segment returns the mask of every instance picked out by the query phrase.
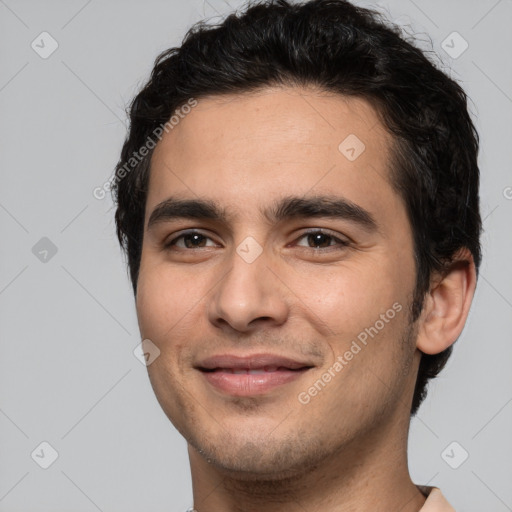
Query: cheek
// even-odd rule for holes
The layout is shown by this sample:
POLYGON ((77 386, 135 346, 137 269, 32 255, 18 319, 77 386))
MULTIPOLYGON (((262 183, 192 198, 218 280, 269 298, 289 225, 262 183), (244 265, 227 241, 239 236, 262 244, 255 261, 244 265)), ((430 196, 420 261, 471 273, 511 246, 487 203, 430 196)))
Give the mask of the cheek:
POLYGON ((186 343, 194 329, 192 315, 195 307, 200 307, 197 296, 190 292, 189 285, 177 272, 172 273, 162 265, 141 263, 137 288, 136 309, 142 339, 149 339, 159 348, 160 354, 147 368, 151 384, 161 407, 178 430, 182 429, 182 417, 193 413, 194 403, 190 403, 182 384, 190 367, 190 349, 186 343))
POLYGON ((301 314, 309 317, 310 322, 322 329, 322 333, 337 339, 345 340, 356 335, 366 328, 371 326, 397 302, 404 307, 408 291, 406 277, 401 279, 396 274, 396 265, 391 265, 377 258, 373 262, 368 258, 366 262, 348 264, 331 269, 318 267, 314 273, 310 272, 295 278, 294 290, 298 298, 297 304, 304 309, 301 314))
POLYGON ((158 345, 172 337, 173 331, 179 328, 197 303, 198 298, 187 278, 178 272, 172 272, 164 265, 153 265, 141 263, 137 288, 136 307, 141 335, 152 340, 158 345))

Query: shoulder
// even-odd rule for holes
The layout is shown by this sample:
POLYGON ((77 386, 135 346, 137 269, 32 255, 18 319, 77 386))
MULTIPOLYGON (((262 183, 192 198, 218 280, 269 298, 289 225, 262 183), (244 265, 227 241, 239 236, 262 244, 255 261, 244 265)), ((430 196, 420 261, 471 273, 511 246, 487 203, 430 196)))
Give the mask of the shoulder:
POLYGON ((419 512, 455 512, 455 510, 448 502, 442 493, 440 489, 436 487, 426 486, 417 485, 418 488, 427 498, 424 505, 419 512))

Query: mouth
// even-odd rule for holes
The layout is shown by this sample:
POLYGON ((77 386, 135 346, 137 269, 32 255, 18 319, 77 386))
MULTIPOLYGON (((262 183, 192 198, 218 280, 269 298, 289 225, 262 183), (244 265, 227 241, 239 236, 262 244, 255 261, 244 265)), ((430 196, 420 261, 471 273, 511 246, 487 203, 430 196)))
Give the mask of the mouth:
POLYGON ((234 396, 250 396, 266 394, 275 389, 290 383, 298 379, 314 366, 310 363, 290 358, 267 354, 258 354, 251 356, 242 357, 235 355, 220 355, 211 357, 202 361, 196 368, 201 372, 207 383, 223 393, 234 396))

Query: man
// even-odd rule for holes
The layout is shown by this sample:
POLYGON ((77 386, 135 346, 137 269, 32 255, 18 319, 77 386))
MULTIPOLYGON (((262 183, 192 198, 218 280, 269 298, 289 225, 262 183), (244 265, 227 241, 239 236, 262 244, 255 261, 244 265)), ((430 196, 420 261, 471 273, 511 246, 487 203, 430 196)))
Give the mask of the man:
POLYGON ((217 26, 198 25, 188 33, 181 47, 168 50, 157 59, 150 80, 131 104, 131 127, 116 171, 115 190, 118 237, 127 254, 143 342, 159 355, 147 366, 151 383, 164 412, 188 442, 195 508, 198 512, 273 511, 374 511, 428 512, 453 510, 438 489, 413 484, 407 465, 407 439, 410 420, 425 397, 427 381, 442 369, 464 325, 473 298, 480 261, 477 151, 479 141, 467 111, 465 92, 373 13, 342 0, 315 0, 300 4, 280 0, 256 3, 217 26))

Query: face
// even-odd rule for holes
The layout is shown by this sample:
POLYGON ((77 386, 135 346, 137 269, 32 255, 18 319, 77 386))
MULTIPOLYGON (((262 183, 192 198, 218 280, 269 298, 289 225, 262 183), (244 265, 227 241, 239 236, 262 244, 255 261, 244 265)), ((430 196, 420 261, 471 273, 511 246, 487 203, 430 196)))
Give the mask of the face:
POLYGON ((136 302, 141 336, 156 345, 161 353, 148 367, 150 380, 163 410, 189 443, 192 452, 222 470, 252 476, 291 475, 409 418, 418 358, 408 314, 415 282, 412 233, 402 200, 390 185, 388 165, 391 139, 367 101, 305 89, 271 88, 248 94, 205 98, 158 143, 153 155, 145 216, 145 228, 136 302))

